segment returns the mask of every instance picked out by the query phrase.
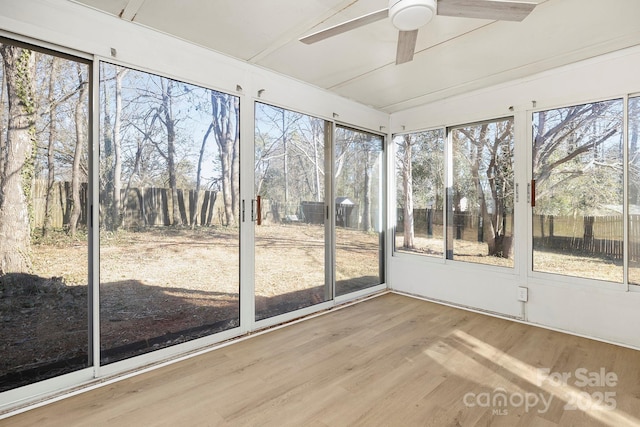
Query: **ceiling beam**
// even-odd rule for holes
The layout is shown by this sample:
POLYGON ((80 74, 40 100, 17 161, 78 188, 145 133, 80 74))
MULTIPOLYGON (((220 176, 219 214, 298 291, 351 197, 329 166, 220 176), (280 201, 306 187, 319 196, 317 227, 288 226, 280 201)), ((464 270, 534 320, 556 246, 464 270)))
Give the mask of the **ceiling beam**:
POLYGON ((146 0, 130 0, 127 4, 125 8, 120 12, 120 18, 130 21, 134 20, 138 12, 146 0))

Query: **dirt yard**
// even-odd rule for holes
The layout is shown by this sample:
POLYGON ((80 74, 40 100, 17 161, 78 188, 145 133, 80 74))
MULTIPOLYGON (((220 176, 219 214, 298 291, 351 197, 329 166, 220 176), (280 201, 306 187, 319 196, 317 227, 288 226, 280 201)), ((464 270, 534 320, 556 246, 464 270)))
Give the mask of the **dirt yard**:
MULTIPOLYGON (((589 278, 621 283, 623 279, 622 262, 613 260, 578 254, 567 255, 563 253, 537 250, 533 258, 535 271, 579 277, 585 277, 585 273, 589 278)), ((507 259, 487 255, 487 244, 483 243, 458 240, 454 241, 455 254, 454 259, 459 261, 479 263, 505 267, 513 267, 513 259, 507 259)), ((442 240, 424 237, 415 237, 415 249, 407 250, 402 248, 403 236, 399 234, 396 238, 396 249, 402 252, 441 257, 443 256, 443 245, 442 240)), ((634 272, 639 270, 630 269, 630 276, 635 275, 640 277, 640 273, 634 272)))
MULTIPOLYGON (((464 240, 454 240, 454 259, 460 261, 486 264, 504 267, 513 267, 513 258, 501 258, 493 256, 488 256, 488 247, 486 243, 476 242, 464 240)), ((442 238, 431 238, 418 236, 414 237, 415 248, 408 250, 402 247, 404 240, 401 233, 396 238, 396 247, 399 252, 414 253, 442 258, 444 251, 442 238)))
MULTIPOLYGON (((101 363, 108 363, 231 328, 239 325, 239 237, 237 229, 216 228, 179 229, 160 227, 137 232, 102 233, 100 245, 100 311, 101 363)), ((33 245, 34 275, 6 275, 0 278, 0 351, 3 357, 0 363, 0 390, 87 366, 88 342, 87 242, 59 236, 33 245)), ((295 224, 263 226, 257 231, 256 253, 256 312, 260 319, 319 303, 331 297, 324 285, 323 227, 295 224)), ((338 281, 343 292, 377 284, 378 235, 341 229, 337 231, 338 281)))
MULTIPOLYGON (((141 231, 102 232, 100 246, 100 313, 101 363, 108 363, 231 328, 239 325, 239 235, 237 229, 207 227, 194 229, 160 227, 141 231)), ((88 246, 85 238, 72 240, 62 234, 33 245, 33 275, 10 274, 0 277, 0 377, 0 391, 85 367, 88 359, 88 246)), ((318 303, 331 298, 331 290, 325 287, 324 229, 320 226, 300 224, 261 225, 256 231, 255 264, 256 274, 255 287, 257 319, 266 318, 318 303)), ((379 283, 378 269, 379 243, 377 234, 339 228, 336 232, 336 293, 340 295, 379 283)), ((594 278, 620 282, 623 274, 619 263, 593 258, 536 251, 535 266, 543 265, 548 272, 579 275, 588 270, 594 278)), ((456 241, 456 259, 509 267, 512 260, 486 256, 486 244, 456 241)), ((417 237, 417 253, 442 256, 441 240, 417 237)))

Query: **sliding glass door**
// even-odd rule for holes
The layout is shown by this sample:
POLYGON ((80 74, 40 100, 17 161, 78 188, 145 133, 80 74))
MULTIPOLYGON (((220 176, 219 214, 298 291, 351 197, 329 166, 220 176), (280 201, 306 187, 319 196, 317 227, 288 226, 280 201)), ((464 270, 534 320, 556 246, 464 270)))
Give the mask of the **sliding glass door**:
POLYGON ((255 221, 255 319, 259 320, 283 314, 326 301, 332 298, 330 277, 327 273, 327 228, 325 170, 325 149, 329 123, 321 119, 257 102, 255 112, 256 117, 255 136, 255 199, 251 210, 255 221))
POLYGON ((88 304, 90 298, 88 265, 87 178, 90 123, 88 113, 91 82, 91 66, 88 61, 0 38, 0 184, 0 339, 0 393, 5 391, 85 368, 92 363, 89 347, 90 314, 88 304))
MULTIPOLYGON (((336 296, 382 284, 383 137, 372 134, 334 125, 326 120, 260 103, 255 104, 254 182, 243 182, 243 190, 254 187, 256 198, 242 201, 240 197, 240 97, 182 81, 108 62, 97 62, 95 71, 91 61, 0 38, 0 194, 0 318, 5 322, 0 331, 0 393, 70 373, 93 375, 92 365, 111 373, 139 362, 119 363, 142 355, 139 366, 182 351, 179 345, 226 332, 225 337, 240 331, 240 228, 251 221, 255 223, 255 274, 243 286, 255 285, 255 321, 269 319, 332 300, 336 296)), ((251 297, 242 306, 251 312, 251 297)))
POLYGON ((380 284, 384 281, 383 262, 383 210, 384 205, 383 188, 383 136, 339 126, 335 134, 335 160, 333 173, 335 185, 335 261, 336 295, 338 296, 365 289, 380 284))
POLYGON ((238 177, 239 117, 239 97, 156 75, 108 63, 101 63, 100 72, 100 326, 101 365, 107 364, 230 329, 239 326, 239 181, 238 177))

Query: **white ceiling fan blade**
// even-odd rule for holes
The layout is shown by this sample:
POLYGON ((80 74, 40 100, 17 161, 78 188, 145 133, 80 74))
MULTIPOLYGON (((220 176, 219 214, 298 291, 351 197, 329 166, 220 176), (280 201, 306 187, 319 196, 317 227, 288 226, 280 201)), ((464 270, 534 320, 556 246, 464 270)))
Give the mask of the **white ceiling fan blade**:
POLYGON ((528 16, 537 4, 525 1, 493 0, 438 0, 437 5, 437 15, 460 17, 484 19, 514 21, 521 21, 528 16))
POLYGON ((399 34, 397 48, 396 65, 408 62, 413 60, 417 38, 418 30, 414 30, 412 31, 399 31, 399 34))
POLYGON ((348 31, 386 18, 388 18, 389 9, 382 9, 345 22, 309 35, 301 38, 299 40, 307 44, 311 44, 325 39, 348 31))

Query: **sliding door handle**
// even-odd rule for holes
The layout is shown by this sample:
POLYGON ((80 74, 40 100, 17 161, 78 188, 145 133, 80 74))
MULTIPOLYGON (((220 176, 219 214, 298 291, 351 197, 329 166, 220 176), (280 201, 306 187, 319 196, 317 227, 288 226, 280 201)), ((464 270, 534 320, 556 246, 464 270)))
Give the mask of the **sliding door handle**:
POLYGON ((535 187, 536 181, 535 179, 532 179, 530 185, 530 203, 532 208, 535 207, 536 201, 536 191, 535 187))

